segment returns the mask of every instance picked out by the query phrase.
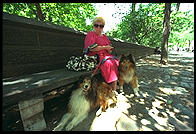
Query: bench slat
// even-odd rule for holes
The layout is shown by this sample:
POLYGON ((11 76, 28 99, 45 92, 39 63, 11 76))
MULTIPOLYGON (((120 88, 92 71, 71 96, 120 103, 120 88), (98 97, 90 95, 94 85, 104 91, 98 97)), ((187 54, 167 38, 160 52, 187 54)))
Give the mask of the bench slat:
POLYGON ((81 72, 69 71, 65 69, 60 69, 58 70, 48 71, 44 72, 36 73, 29 75, 22 76, 9 78, 3 79, 3 106, 7 105, 11 105, 19 101, 20 101, 36 97, 38 95, 47 91, 49 91, 56 88, 70 84, 78 80, 79 76, 83 74, 89 74, 92 72, 81 72))

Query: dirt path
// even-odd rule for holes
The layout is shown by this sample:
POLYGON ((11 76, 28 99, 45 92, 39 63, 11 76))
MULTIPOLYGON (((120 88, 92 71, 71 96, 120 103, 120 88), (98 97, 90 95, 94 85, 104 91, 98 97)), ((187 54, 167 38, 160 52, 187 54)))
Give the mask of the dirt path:
MULTIPOLYGON (((125 85, 124 91, 118 91, 118 102, 116 107, 110 108, 105 112, 98 117, 95 116, 96 110, 90 113, 88 117, 74 128, 73 127, 72 131, 101 131, 105 130, 110 131, 155 131, 159 130, 166 131, 175 131, 194 130, 194 53, 176 53, 174 52, 169 54, 169 65, 159 65, 160 55, 153 55, 137 61, 137 71, 139 78, 139 87, 141 94, 142 98, 137 98, 133 97, 133 92, 129 85, 125 85)), ((70 94, 68 94, 60 96, 45 103, 45 110, 44 115, 47 123, 47 127, 46 131, 51 131, 59 122, 61 118, 65 113, 66 109, 65 110, 67 99, 70 94)), ((6 130, 23 130, 21 121, 19 115, 19 111, 17 114, 17 107, 15 111, 9 112, 11 113, 4 114, 3 127, 6 130)))

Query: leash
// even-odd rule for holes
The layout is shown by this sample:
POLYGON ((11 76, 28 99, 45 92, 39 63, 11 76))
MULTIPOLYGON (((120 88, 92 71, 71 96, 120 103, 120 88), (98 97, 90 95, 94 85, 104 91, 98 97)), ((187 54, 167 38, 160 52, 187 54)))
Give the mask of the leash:
POLYGON ((95 69, 94 69, 92 74, 91 75, 92 78, 96 73, 98 70, 100 66, 102 61, 99 61, 99 62, 95 69))
POLYGON ((99 68, 101 64, 103 64, 106 60, 110 59, 114 59, 118 57, 117 56, 116 50, 117 49, 113 48, 115 55, 116 56, 109 57, 99 61, 98 65, 96 67, 93 72, 91 76, 92 77, 95 75, 99 68))

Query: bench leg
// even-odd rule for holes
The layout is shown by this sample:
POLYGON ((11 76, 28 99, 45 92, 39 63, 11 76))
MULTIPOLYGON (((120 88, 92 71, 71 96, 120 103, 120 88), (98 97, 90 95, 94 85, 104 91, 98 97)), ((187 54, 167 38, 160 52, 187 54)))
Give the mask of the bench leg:
POLYGON ((44 102, 43 97, 39 97, 41 98, 35 98, 30 100, 20 101, 18 104, 23 125, 25 131, 40 131, 45 129, 46 127, 46 123, 44 117, 43 118, 44 102))

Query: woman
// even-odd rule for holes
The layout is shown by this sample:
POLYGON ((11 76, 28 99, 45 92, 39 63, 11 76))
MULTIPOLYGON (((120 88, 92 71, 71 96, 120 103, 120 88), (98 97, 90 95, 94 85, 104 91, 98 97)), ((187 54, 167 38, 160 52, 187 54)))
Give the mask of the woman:
POLYGON ((86 35, 84 49, 84 53, 90 56, 97 54, 99 58, 99 61, 101 61, 101 63, 99 67, 101 71, 101 73, 107 83, 109 83, 114 91, 116 90, 116 88, 118 77, 118 70, 119 62, 117 58, 111 54, 113 48, 111 45, 111 43, 107 36, 104 34, 102 34, 105 23, 104 19, 101 17, 96 17, 93 22, 93 24, 94 30, 87 33, 89 34, 86 35))

